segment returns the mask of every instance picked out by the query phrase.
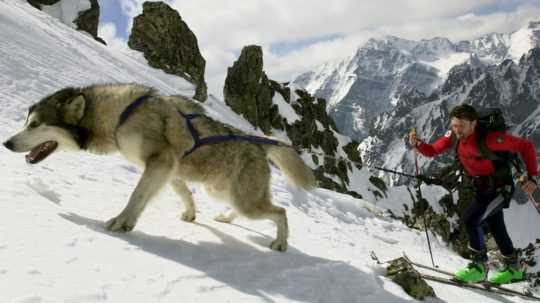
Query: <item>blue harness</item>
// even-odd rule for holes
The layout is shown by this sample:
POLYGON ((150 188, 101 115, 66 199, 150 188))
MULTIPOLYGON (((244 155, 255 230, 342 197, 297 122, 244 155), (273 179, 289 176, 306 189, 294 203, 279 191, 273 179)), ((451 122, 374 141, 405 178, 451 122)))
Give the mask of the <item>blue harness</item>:
MULTIPOLYGON (((287 146, 280 142, 279 141, 257 136, 247 135, 237 135, 233 134, 212 136, 201 138, 199 133, 194 126, 192 120, 201 117, 206 117, 202 114, 186 114, 179 110, 178 113, 185 119, 189 131, 194 141, 194 145, 184 153, 183 158, 186 157, 192 153, 198 148, 204 145, 215 144, 230 141, 242 141, 254 143, 281 146, 287 146)), ((121 113, 117 127, 118 128, 126 121, 133 111, 151 96, 147 95, 143 95, 127 106, 125 110, 121 113)))

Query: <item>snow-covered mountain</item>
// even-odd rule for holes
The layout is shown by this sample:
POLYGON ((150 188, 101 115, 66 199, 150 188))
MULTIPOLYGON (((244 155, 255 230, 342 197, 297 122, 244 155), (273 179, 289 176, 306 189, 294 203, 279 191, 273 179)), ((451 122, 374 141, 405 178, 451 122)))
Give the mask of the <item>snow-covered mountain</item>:
POLYGON ((414 89, 428 95, 445 82, 451 68, 475 58, 485 65, 499 64, 506 59, 511 59, 517 63, 523 54, 540 43, 540 22, 531 22, 528 27, 509 34, 492 33, 474 40, 454 43, 447 39, 439 37, 418 41, 413 41, 391 36, 380 39, 370 39, 352 56, 340 62, 325 64, 296 78, 293 83, 305 88, 311 94, 328 99, 328 109, 341 132, 356 139, 362 139, 368 136, 375 117, 384 111, 393 109, 400 95, 414 89))
MULTIPOLYGON (((273 171, 272 192, 276 202, 287 209, 291 233, 289 250, 284 253, 273 252, 267 246, 276 228, 268 222, 241 219, 230 225, 214 222, 212 217, 224 208, 195 184, 191 186, 198 208, 197 223, 186 223, 178 219, 178 198, 168 189, 147 208, 134 231, 125 235, 106 232, 103 227, 105 221, 118 213, 124 205, 140 174, 139 170, 118 156, 99 156, 82 153, 57 153, 39 165, 28 166, 23 156, 0 149, 0 302, 20 303, 191 302, 408 302, 415 301, 385 276, 385 270, 368 258, 372 249, 384 260, 400 256, 403 251, 419 262, 430 263, 424 234, 384 215, 382 209, 366 201, 322 189, 307 193, 288 187, 279 171, 273 171)), ((28 107, 47 94, 67 86, 109 82, 136 82, 152 86, 164 93, 193 95, 195 88, 184 80, 148 67, 140 54, 115 52, 19 0, 0 0, 0 126, 0 138, 6 138, 23 125, 28 107)), ((457 288, 432 282, 432 286, 440 299, 428 299, 428 302, 527 302, 522 299, 457 288)), ((529 209, 524 207, 509 212, 509 222, 521 222, 507 226, 521 248, 535 238, 530 232, 540 229, 529 209)), ((212 116, 246 130, 252 126, 225 106, 224 102, 211 97, 204 105, 212 116)), ((431 235, 435 260, 442 268, 453 269, 468 262, 452 253, 436 236, 431 235)), ((409 200, 405 188, 397 188, 381 203, 398 213, 409 200)), ((437 199, 442 192, 432 186, 425 191, 427 199, 437 199)))

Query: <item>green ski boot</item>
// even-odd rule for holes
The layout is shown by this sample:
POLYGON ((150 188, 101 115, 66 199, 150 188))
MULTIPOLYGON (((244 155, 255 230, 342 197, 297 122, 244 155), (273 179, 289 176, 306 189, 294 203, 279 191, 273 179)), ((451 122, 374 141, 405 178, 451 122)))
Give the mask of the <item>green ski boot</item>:
POLYGON ((514 252, 512 255, 506 256, 503 255, 503 261, 505 266, 501 269, 495 272, 489 279, 490 283, 499 285, 504 284, 520 281, 524 279, 524 273, 521 269, 519 265, 517 254, 514 252))
POLYGON ((469 246, 470 255, 471 261, 466 267, 459 270, 455 273, 454 279, 461 282, 468 283, 474 283, 478 282, 485 281, 487 277, 487 267, 486 263, 488 259, 486 249, 478 250, 474 249, 469 246))
POLYGON ((518 269, 515 269, 509 266, 506 267, 496 272, 488 279, 490 283, 499 285, 504 284, 516 282, 520 281, 524 279, 524 272, 518 269))
POLYGON ((470 283, 474 283, 484 281, 487 277, 487 271, 485 263, 479 262, 474 262, 474 261, 466 265, 468 266, 459 270, 455 273, 455 279, 461 282, 470 283))

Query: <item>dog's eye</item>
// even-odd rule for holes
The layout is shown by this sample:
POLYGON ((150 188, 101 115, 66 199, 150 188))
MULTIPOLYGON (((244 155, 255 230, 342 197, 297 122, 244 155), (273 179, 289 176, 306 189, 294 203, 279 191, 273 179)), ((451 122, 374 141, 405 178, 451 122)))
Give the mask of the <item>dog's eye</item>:
POLYGON ((29 124, 29 128, 35 128, 39 126, 41 124, 39 123, 40 122, 34 121, 29 124))

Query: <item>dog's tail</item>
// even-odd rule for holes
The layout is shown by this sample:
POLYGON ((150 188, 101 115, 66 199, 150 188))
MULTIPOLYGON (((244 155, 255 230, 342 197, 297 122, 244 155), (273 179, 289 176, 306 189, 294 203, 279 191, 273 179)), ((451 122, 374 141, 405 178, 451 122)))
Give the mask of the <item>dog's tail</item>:
POLYGON ((275 145, 266 145, 264 147, 268 157, 285 175, 292 184, 292 185, 306 189, 310 189, 316 186, 316 180, 312 169, 308 166, 305 163, 293 148, 288 146, 275 145))

